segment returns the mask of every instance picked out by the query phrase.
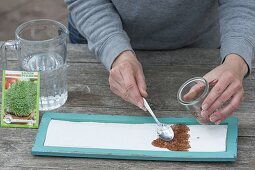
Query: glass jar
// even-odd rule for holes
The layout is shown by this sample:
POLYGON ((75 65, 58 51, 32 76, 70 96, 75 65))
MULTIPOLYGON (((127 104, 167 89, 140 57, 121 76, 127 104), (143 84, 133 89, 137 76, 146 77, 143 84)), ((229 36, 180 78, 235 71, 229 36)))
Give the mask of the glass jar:
POLYGON ((202 77, 195 77, 188 80, 183 84, 181 86, 178 91, 177 96, 179 103, 186 107, 187 110, 191 112, 193 116, 195 116, 199 123, 202 124, 206 124, 210 121, 207 119, 202 117, 201 114, 202 109, 201 107, 204 100, 208 94, 209 92, 209 83, 202 77))

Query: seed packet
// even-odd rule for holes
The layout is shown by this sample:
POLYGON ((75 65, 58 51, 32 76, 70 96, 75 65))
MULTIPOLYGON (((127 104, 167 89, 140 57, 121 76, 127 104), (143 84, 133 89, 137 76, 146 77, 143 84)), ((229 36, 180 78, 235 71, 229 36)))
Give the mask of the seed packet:
POLYGON ((11 127, 32 128, 38 128, 39 122, 39 103, 40 81, 39 72, 31 72, 17 71, 3 70, 2 87, 2 99, 1 122, 1 127, 11 127))

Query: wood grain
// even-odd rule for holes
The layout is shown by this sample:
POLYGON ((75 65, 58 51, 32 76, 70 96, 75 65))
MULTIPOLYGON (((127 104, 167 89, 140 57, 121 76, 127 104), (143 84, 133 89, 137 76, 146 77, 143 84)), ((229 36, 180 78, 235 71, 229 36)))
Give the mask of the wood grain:
MULTIPOLYGON (((71 158, 53 157, 46 157, 32 156, 30 152, 37 132, 37 129, 0 128, 0 161, 1 169, 141 169, 206 169, 252 169, 255 165, 255 135, 255 130, 254 126, 255 122, 255 79, 255 73, 254 70, 248 78, 244 80, 245 98, 239 109, 233 114, 239 118, 238 157, 237 162, 231 163, 211 163, 189 162, 167 162, 145 161, 112 160, 100 159, 71 158)), ((208 49, 183 49, 172 51, 135 51, 143 66, 149 93, 148 101, 152 104, 156 114, 160 117, 192 116, 176 100, 176 94, 179 87, 183 82, 192 77, 197 76, 202 76, 221 62, 218 50, 208 49)), ((109 89, 108 80, 108 72, 104 67, 88 49, 86 45, 74 45, 68 44, 68 57, 67 61, 69 66, 68 73, 69 95, 67 102, 65 105, 53 111, 67 113, 86 113, 124 115, 136 115, 149 116, 149 114, 115 96, 109 89)), ((15 68, 17 65, 17 59, 11 52, 11 57, 9 57, 9 68, 15 68)), ((39 114, 42 116, 43 112, 39 114)))

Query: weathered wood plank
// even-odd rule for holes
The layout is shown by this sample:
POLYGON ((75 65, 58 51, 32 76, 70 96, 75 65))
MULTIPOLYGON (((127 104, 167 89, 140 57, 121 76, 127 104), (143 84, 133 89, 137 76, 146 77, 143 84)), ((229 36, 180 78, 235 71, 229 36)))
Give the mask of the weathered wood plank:
MULTIPOLYGON (((176 64, 190 64, 199 65, 218 64, 220 61, 219 54, 219 50, 211 49, 200 49, 193 48, 189 49, 183 49, 168 51, 142 51, 136 50, 136 54, 140 61, 147 64, 147 65, 152 64, 166 65, 171 64, 171 65, 176 64), (203 58, 202 60, 200 59, 203 58)), ((75 44, 73 45, 69 45, 68 48, 69 53, 68 54, 68 61, 83 62, 95 62, 94 58, 97 58, 90 52, 89 51, 87 45, 79 44, 75 44)))
POLYGON ((246 168, 253 167, 255 160, 255 153, 250 151, 255 149, 255 139, 250 137, 239 137, 238 142, 238 160, 233 163, 205 163, 195 162, 191 163, 183 162, 174 162, 140 161, 118 160, 92 159, 78 158, 45 157, 33 156, 29 152, 32 147, 32 142, 36 134, 36 130, 16 129, 8 129, 8 134, 16 137, 10 138, 4 137, 0 142, 0 146, 5 149, 0 152, 1 157, 0 162, 1 166, 5 167, 20 168, 32 168, 41 167, 51 169, 65 169, 63 168, 72 169, 131 169, 135 167, 138 169, 153 169, 157 168, 164 169, 178 168, 185 169, 202 169, 206 167, 210 167, 211 169, 219 167, 224 168, 235 168, 239 167, 246 168))
MULTIPOLYGON (((69 92, 69 96, 66 104, 64 105, 77 107, 88 106, 98 107, 117 108, 128 108, 130 109, 136 107, 126 102, 119 97, 111 93, 108 87, 104 86, 93 86, 92 89, 90 85, 90 91, 89 93, 87 89, 83 90, 74 90, 76 91, 70 90, 69 92)), ((165 93, 161 92, 157 94, 155 93, 149 92, 150 96, 148 97, 148 101, 153 104, 153 107, 157 110, 182 111, 186 109, 177 102, 175 92, 174 95, 168 94, 166 91, 165 93)), ((245 100, 243 101, 241 106, 239 107, 238 111, 253 111, 255 108, 254 103, 254 99, 251 101, 246 97, 249 96, 249 92, 246 96, 245 100)), ((161 86, 160 86, 160 88, 165 88, 161 86)))
MULTIPOLYGON (((187 48, 185 49, 158 51, 142 51, 136 50, 136 54, 139 60, 146 65, 202 65, 218 65, 221 61, 218 49, 211 49, 191 48, 187 48)), ((99 61, 95 56, 95 55, 90 52, 87 45, 85 44, 68 44, 67 48, 68 50, 67 57, 67 61, 70 62, 80 62, 78 63, 87 62, 98 63, 99 61)), ((10 52, 10 57, 8 57, 12 60, 17 60, 13 52, 10 52)), ((0 41, 0 46, 3 42, 0 41)), ((254 69, 254 64, 253 67, 254 69)))
MULTIPOLYGON (((245 93, 245 99, 240 107, 234 115, 239 118, 238 159, 235 163, 216 163, 184 162, 166 162, 144 161, 111 160, 97 159, 46 157, 42 157, 32 156, 30 152, 38 129, 12 129, 0 128, 0 133, 1 137, 0 144, 0 164, 2 169, 102 169, 200 169, 217 169, 221 168, 228 169, 252 169, 255 165, 255 153, 251 152, 255 149, 255 119, 254 115, 255 109, 255 83, 254 79, 255 72, 253 71, 251 76, 244 81, 245 93)), ((219 50, 193 49, 184 49, 173 51, 137 51, 136 54, 143 65, 149 94, 148 100, 153 104, 156 114, 160 117, 192 116, 176 100, 176 93, 180 85, 186 80, 195 76, 201 76, 213 68, 220 62, 219 54, 219 50)), ((72 45, 68 44, 68 64, 70 65, 68 73, 69 89, 69 96, 67 104, 53 111, 65 113, 86 113, 124 115, 132 115, 149 116, 149 114, 134 106, 124 101, 110 92, 108 82, 108 73, 100 62, 88 50, 86 45, 72 45)), ((12 68, 18 62, 12 55, 10 64, 12 68)), ((43 112, 39 113, 42 117, 43 112)))
MULTIPOLYGON (((133 106, 127 104, 112 94, 109 88, 108 81, 108 73, 101 64, 79 63, 70 63, 68 74, 69 90, 69 96, 67 104, 68 105, 78 106, 87 105, 111 107, 127 107, 129 108, 133 106)), ((200 76, 201 72, 206 72, 208 69, 208 67, 204 66, 193 68, 191 72, 189 68, 181 66, 157 66, 146 66, 144 70, 146 78, 148 89, 149 99, 157 99, 152 101, 151 101, 155 106, 159 110, 183 110, 184 108, 177 102, 176 98, 176 94, 181 84, 189 78, 195 75, 200 76)), ((253 104, 255 101, 255 89, 254 91, 255 84, 255 80, 246 79, 244 82, 245 95, 245 99, 240 107, 241 111, 250 110, 255 110, 255 105, 253 104)))
MULTIPOLYGON (((160 51, 142 51, 136 50, 136 54, 139 60, 145 65, 218 65, 221 61, 220 57, 219 56, 219 50, 215 49, 208 49, 192 48, 188 48, 168 51, 170 50, 160 51)), ((87 45, 83 44, 68 44, 67 48, 68 50, 67 57, 67 61, 70 62, 77 62, 81 63, 86 62, 99 63, 99 61, 95 56, 94 54, 90 52, 87 45)), ((10 52, 10 56, 9 59, 12 60, 17 60, 13 52, 10 52)), ((0 46, 3 42, 0 41, 0 46)))
MULTIPOLYGON (((218 64, 220 61, 219 54, 219 50, 213 49, 205 49, 191 48, 189 49, 183 49, 168 51, 136 51, 137 56, 141 62, 148 64, 146 65, 152 64, 165 65, 172 64, 170 65, 176 64, 203 65, 214 64, 218 64)), ((92 63, 99 62, 99 61, 89 50, 87 45, 83 44, 68 44, 67 48, 68 50, 67 57, 67 61, 70 62, 94 62, 92 63)), ((14 52, 10 51, 9 54, 9 59, 12 60, 17 60, 17 57, 16 57, 14 52)), ((0 46, 3 42, 0 41, 0 46)))
MULTIPOLYGON (((146 80, 148 84, 153 83, 158 84, 165 83, 165 81, 180 80, 180 84, 192 77, 198 76, 202 76, 212 69, 213 67, 209 65, 200 66, 198 67, 194 66, 178 65, 171 66, 163 65, 146 65, 148 66, 144 66, 144 72, 146 80)), ((109 75, 108 71, 104 69, 104 66, 99 63, 93 63, 95 64, 87 63, 69 63, 68 73, 69 75, 68 80, 78 82, 82 81, 91 82, 89 83, 94 82, 94 84, 107 84, 108 82, 108 75, 109 75)), ((13 69, 17 68, 16 64, 18 63, 16 61, 12 61, 9 65, 8 69, 13 69)), ((255 72, 252 72, 251 76, 249 77, 255 77, 255 72)), ((253 79, 245 79, 245 81, 251 80, 253 79)), ((178 84, 178 81, 177 83, 174 84, 178 84)))

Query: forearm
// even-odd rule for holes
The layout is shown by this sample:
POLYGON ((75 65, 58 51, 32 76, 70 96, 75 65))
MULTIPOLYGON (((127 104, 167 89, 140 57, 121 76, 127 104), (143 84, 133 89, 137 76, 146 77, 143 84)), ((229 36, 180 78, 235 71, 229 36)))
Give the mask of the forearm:
POLYGON ((243 60, 249 65, 248 72, 249 73, 252 66, 252 58, 254 57, 255 39, 255 1, 253 0, 245 0, 241 1, 231 0, 220 0, 220 6, 219 8, 220 14, 221 40, 221 53, 222 61, 224 61, 226 56, 231 54, 235 54, 243 58, 243 60))
POLYGON ((65 0, 66 3, 73 19, 76 27, 83 36, 87 39, 89 48, 102 62, 109 71, 112 64, 116 57, 122 52, 126 50, 132 50, 129 40, 129 37, 123 29, 122 25, 121 20, 118 14, 115 10, 110 0, 65 0))

